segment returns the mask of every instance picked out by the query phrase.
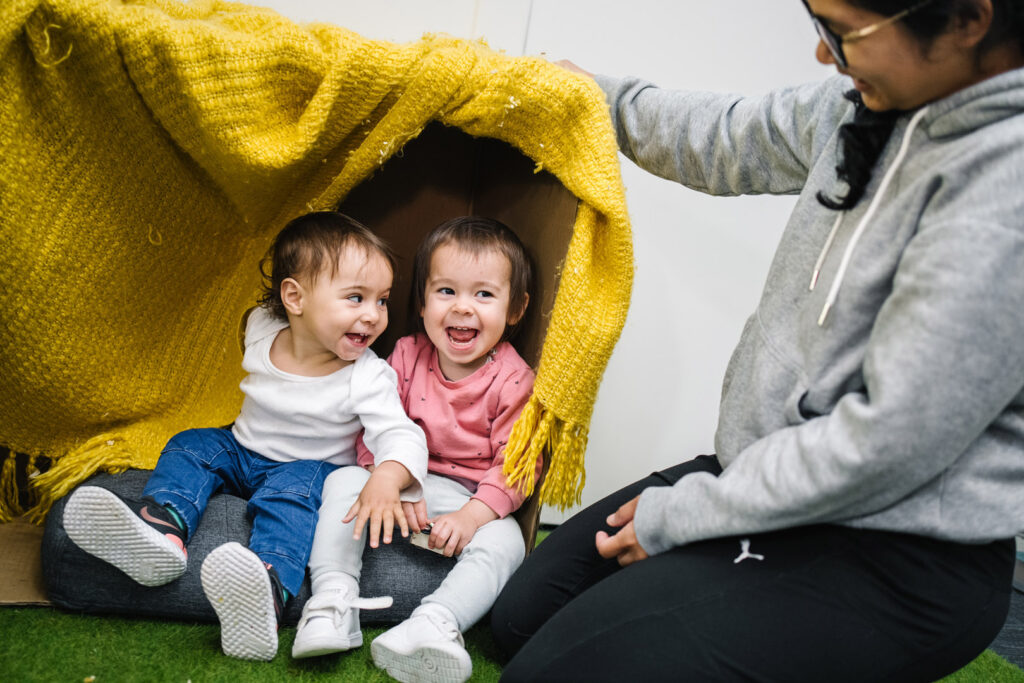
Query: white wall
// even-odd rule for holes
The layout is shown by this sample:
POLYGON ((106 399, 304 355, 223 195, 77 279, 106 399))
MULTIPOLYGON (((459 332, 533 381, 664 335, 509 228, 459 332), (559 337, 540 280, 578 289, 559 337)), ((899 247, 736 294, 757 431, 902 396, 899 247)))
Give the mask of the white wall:
MULTIPOLYGON (((637 269, 631 310, 622 337, 606 371, 591 424, 584 506, 647 473, 712 450, 721 378, 743 323, 755 305, 776 242, 793 200, 787 197, 711 198, 646 174, 623 158, 623 174, 634 231, 637 269)), ((550 60, 569 59, 589 70, 615 75, 639 74, 663 86, 758 94, 774 87, 822 78, 829 72, 814 60, 816 37, 801 3, 753 0, 509 0, 255 0, 298 21, 327 21, 375 38, 399 41, 415 40, 425 32, 444 32, 467 38, 485 38, 491 46, 512 55, 545 54, 550 60)), ((541 521, 560 522, 568 513, 545 508, 541 521)))

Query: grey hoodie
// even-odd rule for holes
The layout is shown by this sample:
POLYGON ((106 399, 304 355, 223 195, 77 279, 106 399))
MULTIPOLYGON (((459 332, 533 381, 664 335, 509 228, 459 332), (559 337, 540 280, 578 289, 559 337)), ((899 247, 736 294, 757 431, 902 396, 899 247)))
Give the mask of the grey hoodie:
POLYGON ((814 198, 819 189, 839 197, 847 190, 836 178, 838 127, 852 118, 853 106, 841 96, 852 84, 844 76, 755 98, 661 90, 641 80, 596 78, 606 93, 622 151, 644 169, 712 195, 800 194, 771 266, 759 305, 747 322, 724 378, 716 443, 723 475, 693 474, 668 487, 651 488, 642 493, 634 521, 639 541, 650 554, 702 539, 818 523, 897 531, 970 543, 1010 537, 1024 530, 1024 72, 1017 70, 986 80, 900 118, 861 201, 847 213, 828 210, 814 198))

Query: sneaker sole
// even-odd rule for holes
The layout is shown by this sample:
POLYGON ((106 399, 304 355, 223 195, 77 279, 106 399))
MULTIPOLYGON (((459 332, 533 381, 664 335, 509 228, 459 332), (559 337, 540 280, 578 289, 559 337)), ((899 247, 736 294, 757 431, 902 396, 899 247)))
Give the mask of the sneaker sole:
POLYGON ((186 570, 187 560, 181 549, 168 539, 143 521, 112 492, 98 487, 81 487, 72 494, 64 509, 63 524, 68 537, 84 551, 114 566, 142 585, 152 587, 163 585, 180 577, 186 570))
POLYGON ((472 675, 472 664, 468 654, 464 651, 456 653, 440 648, 429 646, 424 646, 407 653, 394 650, 374 640, 371 644, 372 659, 377 667, 383 669, 393 678, 403 683, 463 683, 472 675))
POLYGON ((238 543, 230 542, 215 549, 208 555, 201 568, 201 582, 207 598, 216 612, 221 628, 221 646, 225 655, 247 660, 270 661, 275 657, 278 646, 278 628, 270 579, 264 564, 254 553, 238 543))
POLYGON ((361 647, 363 643, 362 633, 357 637, 344 638, 340 636, 328 637, 302 637, 297 632, 292 650, 292 657, 297 659, 315 657, 338 653, 361 647))

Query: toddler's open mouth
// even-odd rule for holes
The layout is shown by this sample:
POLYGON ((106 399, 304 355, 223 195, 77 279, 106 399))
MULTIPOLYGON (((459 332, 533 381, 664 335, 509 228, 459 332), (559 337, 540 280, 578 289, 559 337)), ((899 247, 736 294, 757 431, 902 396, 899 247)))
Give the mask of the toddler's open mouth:
POLYGON ((476 329, 463 327, 448 327, 446 330, 449 340, 456 345, 466 345, 472 343, 479 333, 476 329))
POLYGON ((344 336, 346 336, 353 345, 359 346, 363 346, 367 344, 370 335, 365 334, 353 333, 348 333, 344 336))

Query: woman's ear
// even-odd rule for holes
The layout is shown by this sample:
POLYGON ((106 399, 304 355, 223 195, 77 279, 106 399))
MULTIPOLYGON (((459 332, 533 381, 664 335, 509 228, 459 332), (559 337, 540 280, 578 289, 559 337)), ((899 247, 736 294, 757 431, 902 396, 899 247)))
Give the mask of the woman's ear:
POLYGON ((293 315, 301 315, 303 306, 303 297, 304 293, 301 285, 294 278, 285 278, 280 285, 280 294, 282 302, 287 312, 293 315))
POLYGON ((529 294, 524 292, 524 300, 522 305, 517 312, 510 311, 507 320, 507 325, 510 326, 517 324, 522 318, 524 316, 528 306, 529 300, 529 294))
POLYGON ((993 9, 991 0, 977 0, 972 7, 976 15, 971 17, 961 17, 953 20, 954 27, 953 32, 962 47, 972 49, 984 39, 990 29, 993 16, 993 9))

